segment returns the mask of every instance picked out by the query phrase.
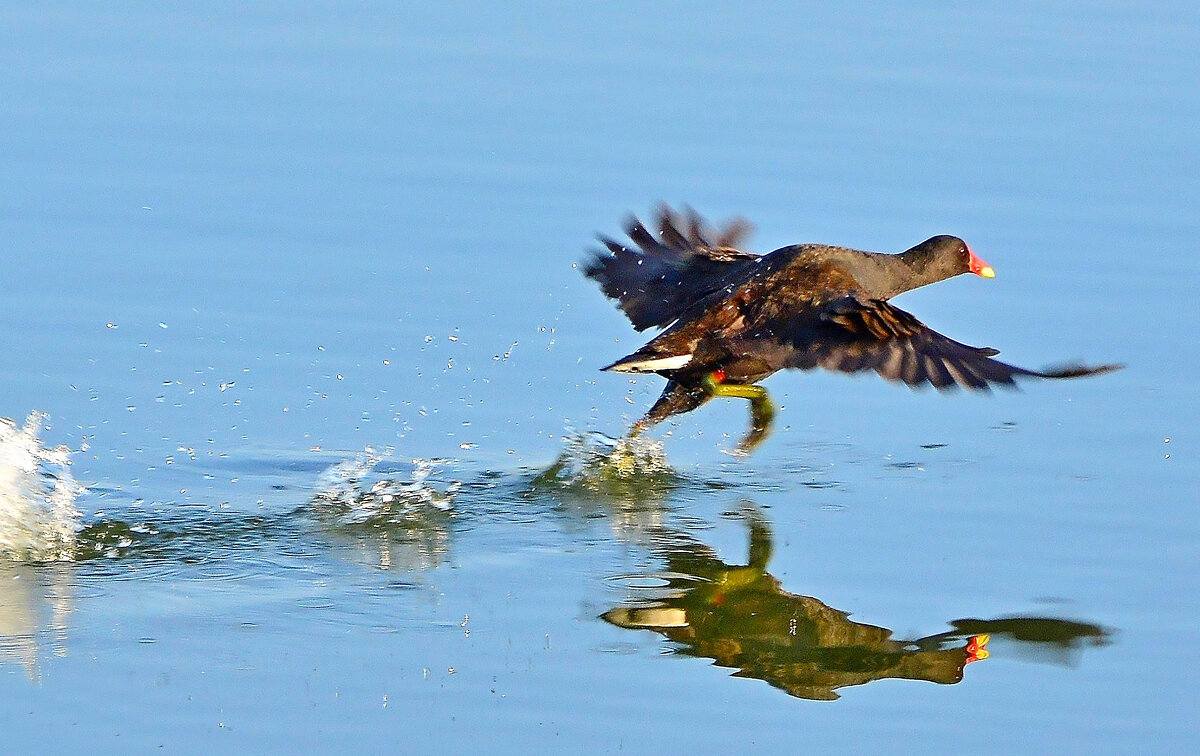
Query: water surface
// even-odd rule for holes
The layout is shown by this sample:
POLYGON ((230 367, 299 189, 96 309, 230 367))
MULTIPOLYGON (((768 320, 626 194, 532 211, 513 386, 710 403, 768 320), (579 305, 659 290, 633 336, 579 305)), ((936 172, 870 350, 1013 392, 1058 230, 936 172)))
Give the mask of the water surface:
POLYGON ((868 16, 855 7, 566 10, 552 4, 308 8, 88 6, 66 2, 8 11, 0 40, 5 135, 0 220, 6 247, 0 346, 0 416, 13 418, 0 466, 1 522, 79 524, 70 560, 8 559, 0 579, 0 724, 16 750, 545 749, 950 751, 1185 751, 1199 746, 1192 683, 1198 517, 1195 264, 1200 18, 1190 4, 918 5, 868 16), (962 235, 999 273, 995 281, 956 279, 897 300, 935 328, 1033 367, 1073 358, 1128 363, 1121 373, 982 397, 914 392, 867 378, 788 373, 767 382, 781 406, 776 433, 749 459, 727 455, 746 426, 744 405, 716 402, 656 431, 636 462, 592 431, 616 438, 656 397, 662 382, 596 372, 642 342, 577 268, 594 239, 661 200, 691 204, 717 222, 741 213, 756 223, 755 252, 805 240, 897 251, 938 232, 962 235))

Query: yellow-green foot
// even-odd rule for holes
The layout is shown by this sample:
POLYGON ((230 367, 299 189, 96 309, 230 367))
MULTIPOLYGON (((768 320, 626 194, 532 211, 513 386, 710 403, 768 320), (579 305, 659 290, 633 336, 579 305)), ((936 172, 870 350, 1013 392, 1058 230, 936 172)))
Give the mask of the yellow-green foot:
POLYGON ((701 382, 706 392, 713 396, 735 398, 744 398, 749 400, 751 413, 751 426, 736 448, 739 453, 748 454, 762 442, 769 434, 775 413, 774 407, 765 388, 759 385, 733 384, 724 383, 725 375, 724 370, 717 370, 706 375, 701 382))

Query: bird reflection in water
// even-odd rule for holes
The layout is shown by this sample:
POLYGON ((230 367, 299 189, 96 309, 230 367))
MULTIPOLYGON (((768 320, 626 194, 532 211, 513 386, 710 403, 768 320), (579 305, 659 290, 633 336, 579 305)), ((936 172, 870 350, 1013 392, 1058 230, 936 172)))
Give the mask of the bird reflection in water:
POLYGON ((950 623, 954 630, 914 640, 895 639, 890 629, 851 621, 848 614, 811 597, 788 593, 766 569, 772 553, 772 531, 760 512, 749 508, 746 513, 750 534, 749 563, 743 566, 726 564, 710 548, 685 535, 672 533, 664 539, 660 554, 666 559, 665 584, 652 598, 612 609, 601 616, 610 623, 623 628, 653 630, 679 645, 677 653, 712 659, 717 665, 738 670, 734 676, 761 679, 793 696, 814 700, 835 700, 838 689, 882 679, 909 679, 952 685, 962 680, 965 665, 989 657, 988 641, 998 635, 1021 644, 1060 650, 1107 643, 1110 632, 1098 626, 1050 618, 1016 617, 994 620, 962 620, 950 623))

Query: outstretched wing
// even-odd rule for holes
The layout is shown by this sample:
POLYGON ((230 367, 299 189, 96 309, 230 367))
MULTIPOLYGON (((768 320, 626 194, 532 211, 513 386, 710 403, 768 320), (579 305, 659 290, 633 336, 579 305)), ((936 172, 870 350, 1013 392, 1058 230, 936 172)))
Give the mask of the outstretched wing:
POLYGON ((635 218, 629 220, 626 229, 634 248, 603 236, 599 237, 611 255, 598 251, 586 265, 585 274, 600 283, 605 295, 617 301, 638 331, 654 326, 667 326, 690 306, 720 288, 724 279, 732 272, 753 263, 759 256, 734 247, 749 233, 750 225, 742 220, 734 220, 718 233, 710 229, 694 211, 687 209, 682 217, 664 205, 659 209, 657 234, 652 233, 635 218))
POLYGON ((1039 371, 1022 368, 994 359, 998 351, 991 348, 972 347, 949 338, 929 328, 912 315, 882 300, 848 296, 824 305, 815 319, 800 327, 781 327, 774 331, 786 347, 785 366, 802 369, 822 368, 849 373, 872 371, 889 380, 902 381, 912 387, 930 384, 940 390, 961 387, 987 392, 992 385, 1013 386, 1015 377, 1065 378, 1090 375, 1118 369, 1119 365, 1088 366, 1077 364, 1039 371))

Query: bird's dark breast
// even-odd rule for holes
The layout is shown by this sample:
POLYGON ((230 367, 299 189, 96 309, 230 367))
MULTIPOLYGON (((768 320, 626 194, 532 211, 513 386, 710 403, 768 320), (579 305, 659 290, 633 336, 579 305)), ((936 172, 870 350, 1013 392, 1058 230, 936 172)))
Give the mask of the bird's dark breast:
POLYGON ((725 382, 739 384, 752 384, 763 380, 778 371, 781 367, 775 367, 760 356, 751 354, 752 355, 735 356, 721 367, 725 374, 725 382))
POLYGON ((786 335, 777 335, 767 329, 751 334, 748 329, 735 333, 716 333, 700 339, 687 366, 683 369, 661 373, 666 377, 686 385, 697 384, 711 372, 718 370, 723 372, 726 383, 745 384, 756 383, 787 367, 792 350, 786 341, 786 335))
POLYGON ((734 353, 717 345, 712 348, 701 347, 686 368, 659 372, 662 376, 686 386, 699 385, 707 375, 719 370, 725 374, 722 382, 736 384, 753 384, 765 379, 780 369, 758 355, 753 353, 739 354, 734 353))
POLYGON ((692 358, 685 368, 660 373, 685 385, 697 384, 708 374, 716 370, 724 371, 726 383, 755 384, 790 364, 796 334, 815 327, 819 310, 831 296, 856 289, 859 283, 842 267, 824 259, 824 248, 817 250, 797 247, 774 253, 743 280, 729 285, 723 297, 708 304, 705 310, 677 329, 676 338, 693 343, 692 358))

